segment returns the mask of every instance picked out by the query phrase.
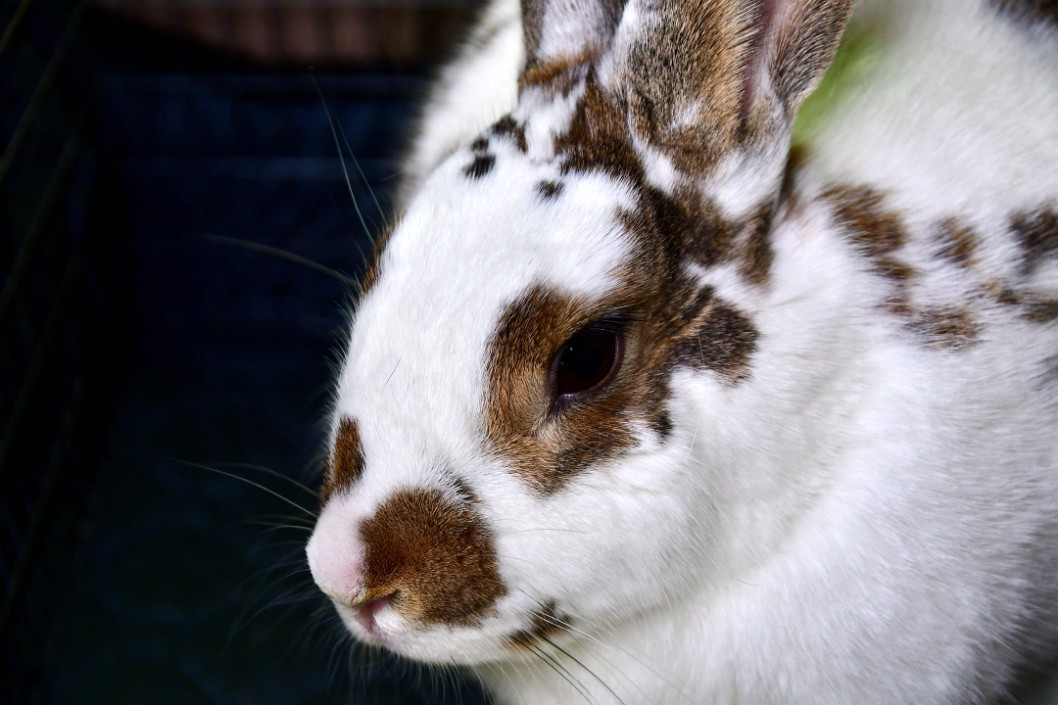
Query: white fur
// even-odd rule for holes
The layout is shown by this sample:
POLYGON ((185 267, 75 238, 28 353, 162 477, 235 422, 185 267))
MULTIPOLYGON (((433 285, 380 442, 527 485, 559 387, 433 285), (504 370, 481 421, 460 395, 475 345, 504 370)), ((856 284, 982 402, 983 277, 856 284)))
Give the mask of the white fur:
MULTIPOLYGON (((808 201, 783 214, 772 236, 775 258, 767 287, 745 286, 733 267, 691 270, 752 319, 761 334, 749 381, 733 386, 709 372, 678 371, 668 405, 675 428, 666 442, 644 427, 634 451, 579 476, 556 494, 542 498, 484 448, 480 432, 486 348, 503 308, 537 283, 594 300, 616 287, 614 273, 630 252, 617 213, 635 205, 628 187, 602 174, 564 176, 563 197, 542 208, 533 185, 558 176, 545 148, 571 106, 557 103, 527 131, 532 160, 494 138, 495 169, 476 182, 460 175, 472 154, 434 144, 467 143, 493 119, 515 107, 512 85, 522 53, 513 0, 498 0, 488 15, 505 25, 481 52, 463 54, 432 101, 410 172, 416 191, 382 259, 382 277, 360 304, 338 388, 336 414, 359 422, 367 468, 360 483, 328 503, 308 549, 313 574, 329 594, 353 591, 356 524, 399 487, 444 487, 439 468, 454 466, 479 498, 496 543, 507 593, 480 627, 416 629, 385 608, 377 621, 386 647, 415 659, 472 664, 504 705, 590 703, 729 705, 976 704, 998 698, 1020 659, 1034 654, 1030 637, 1053 649, 1058 637, 1058 384, 1041 382, 1040 361, 1058 353, 1058 326, 1027 322, 996 306, 976 308, 987 335, 965 351, 930 350, 878 310, 887 286, 837 233, 825 206, 808 201), (536 600, 552 600, 573 620, 555 670, 530 657, 494 662, 505 636, 525 627, 536 600)), ((891 195, 913 240, 897 254, 922 273, 910 294, 921 305, 972 299, 985 279, 1013 277, 1016 246, 1005 231, 1008 213, 1058 197, 1058 44, 1033 50, 1023 29, 989 15, 982 0, 878 1, 860 8, 861 17, 887 26, 885 51, 859 95, 843 103, 819 130, 800 189, 811 196, 833 182, 874 185, 891 195), (985 237, 970 270, 938 264, 927 241, 931 222, 960 213, 985 237)), ((1030 284, 1041 295, 1058 296, 1058 271, 1049 265, 1030 284)), ((719 195, 732 214, 755 202, 728 184, 719 195)), ((657 154, 652 181, 671 189, 677 177, 657 154)))

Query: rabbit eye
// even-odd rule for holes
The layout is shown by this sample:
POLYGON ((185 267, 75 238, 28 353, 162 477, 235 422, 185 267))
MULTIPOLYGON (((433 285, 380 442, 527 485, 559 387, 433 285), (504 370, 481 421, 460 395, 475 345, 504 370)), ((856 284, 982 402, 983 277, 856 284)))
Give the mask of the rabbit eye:
POLYGON ((616 317, 608 317, 590 324, 576 333, 565 342, 555 354, 551 364, 550 381, 552 392, 552 414, 574 404, 589 400, 604 390, 614 379, 622 361, 624 348, 624 319, 616 317))

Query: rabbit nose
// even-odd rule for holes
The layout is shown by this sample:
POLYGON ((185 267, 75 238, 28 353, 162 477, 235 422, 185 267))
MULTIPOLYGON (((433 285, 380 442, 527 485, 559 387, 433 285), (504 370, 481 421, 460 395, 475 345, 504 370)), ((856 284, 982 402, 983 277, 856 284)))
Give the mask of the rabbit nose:
POLYGON ((365 564, 363 547, 340 515, 325 513, 321 517, 306 548, 306 553, 311 576, 321 591, 337 604, 353 607, 365 601, 365 564))

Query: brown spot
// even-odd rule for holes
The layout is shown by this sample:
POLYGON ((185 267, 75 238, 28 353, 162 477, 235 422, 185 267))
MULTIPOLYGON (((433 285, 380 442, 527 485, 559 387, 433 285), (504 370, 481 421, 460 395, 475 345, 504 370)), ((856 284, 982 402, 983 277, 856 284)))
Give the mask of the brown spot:
POLYGON ((997 280, 986 280, 983 285, 984 292, 989 296, 997 303, 1004 306, 1017 306, 1021 304, 1022 299, 1019 293, 1002 282, 997 280))
POLYGON ((574 55, 561 57, 543 62, 529 62, 519 78, 519 93, 529 88, 538 88, 557 95, 568 96, 578 84, 583 76, 586 68, 596 57, 595 53, 587 52, 580 52, 574 55))
POLYGON ((771 228, 774 211, 770 204, 758 208, 743 229, 743 244, 741 248, 739 272, 749 283, 756 285, 763 285, 768 281, 774 256, 771 246, 771 228))
POLYGON ((359 532, 365 547, 365 587, 369 595, 388 597, 395 610, 407 619, 423 626, 438 624, 471 626, 493 613, 496 601, 507 592, 499 573, 492 533, 472 503, 453 501, 440 490, 406 489, 396 492, 380 505, 374 515, 361 524, 359 532))
POLYGON ((900 286, 905 284, 915 276, 915 270, 895 256, 907 241, 908 237, 900 215, 883 207, 884 198, 881 193, 869 187, 837 186, 829 189, 821 195, 822 199, 830 202, 834 220, 857 250, 871 261, 873 271, 900 286))
POLYGON ((796 189, 798 179, 808 159, 808 150, 804 145, 798 144, 792 146, 788 154, 780 189, 780 201, 784 202, 792 199, 796 189))
POLYGON ((1036 210, 1038 211, 1018 213, 1014 216, 1011 223, 1011 229, 1023 252, 1022 272, 1025 276, 1032 274, 1043 260, 1058 254, 1058 213, 1052 210, 1036 210))
POLYGON ((730 384, 736 384, 747 375, 749 359, 756 350, 759 333, 746 316, 722 301, 714 300, 709 307, 703 307, 707 313, 692 335, 682 339, 676 347, 673 359, 675 363, 716 372, 730 384))
POLYGON ((991 4, 1001 13, 1017 21, 1025 21, 1033 23, 1040 22, 1045 22, 1058 26, 1058 0, 991 0, 991 4))
POLYGON ((1058 320, 1058 299, 1038 299, 1025 302, 1023 317, 1028 320, 1037 323, 1050 323, 1058 320))
POLYGON ((545 180, 538 183, 536 187, 537 191, 544 200, 552 200, 558 197, 561 193, 564 187, 563 183, 550 180, 545 180))
MULTIPOLYGON (((708 268, 730 260, 734 256, 736 235, 739 229, 737 225, 723 218, 718 208, 689 192, 678 194, 675 198, 671 198, 659 191, 652 189, 647 191, 645 198, 648 202, 643 210, 649 209, 661 235, 690 260, 704 268, 708 268)), ((634 230, 653 234, 649 226, 634 225, 634 230)))
POLYGON ((472 179, 480 179, 489 173, 493 168, 495 164, 495 156, 491 154, 477 154, 471 164, 464 168, 464 175, 472 179))
POLYGON ((364 273, 359 282, 360 295, 362 296, 369 292, 376 284, 381 273, 381 260, 385 249, 396 228, 398 223, 394 222, 387 227, 375 241, 372 254, 364 273))
POLYGON ((461 501, 471 504, 478 504, 479 500, 476 494, 462 478, 455 477, 451 481, 456 494, 461 501))
POLYGON ((494 124, 492 128, 492 133, 499 136, 503 136, 511 139, 520 152, 527 153, 527 144, 524 125, 520 124, 510 115, 506 115, 494 124))
POLYGON ((955 264, 965 268, 972 264, 976 248, 977 236, 970 227, 956 218, 952 217, 938 222, 934 229, 934 238, 937 243, 937 255, 955 264))
POLYGON ((605 171, 616 177, 638 185, 644 181, 644 171, 630 138, 624 113, 600 88, 593 72, 589 72, 585 82, 584 93, 576 108, 567 133, 556 140, 555 149, 563 158, 563 172, 575 171, 586 172, 605 171))
POLYGON ((532 612, 530 626, 511 635, 507 639, 508 647, 517 650, 534 651, 544 644, 550 642, 551 638, 569 629, 569 617, 559 617, 557 610, 557 605, 554 601, 550 601, 532 612))
POLYGON ((321 489, 321 500, 324 505, 333 494, 349 487, 358 481, 363 471, 364 459, 358 425, 352 419, 342 418, 339 423, 330 464, 321 489))
POLYGON ((966 348, 977 342, 980 326, 966 309, 932 308, 914 314, 907 325, 909 329, 922 336, 927 347, 958 351, 966 348))

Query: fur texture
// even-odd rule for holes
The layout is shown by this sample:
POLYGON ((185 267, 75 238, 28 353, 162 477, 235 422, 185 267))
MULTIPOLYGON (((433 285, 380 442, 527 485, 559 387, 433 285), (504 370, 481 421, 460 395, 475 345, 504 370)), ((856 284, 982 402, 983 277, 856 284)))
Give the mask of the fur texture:
POLYGON ((381 251, 358 309, 335 397, 332 463, 308 556, 313 575, 356 637, 418 660, 470 665, 504 704, 619 703, 978 705, 1003 699, 1022 671, 1054 659, 1058 642, 1058 31, 1048 3, 980 0, 877 0, 851 8, 841 0, 525 0, 496 0, 466 50, 442 75, 409 161, 400 218, 381 251), (872 37, 875 57, 793 152, 789 141, 798 108, 823 75, 849 22, 872 37), (554 370, 571 339, 601 322, 617 353, 611 377, 569 403, 558 404, 554 370))

